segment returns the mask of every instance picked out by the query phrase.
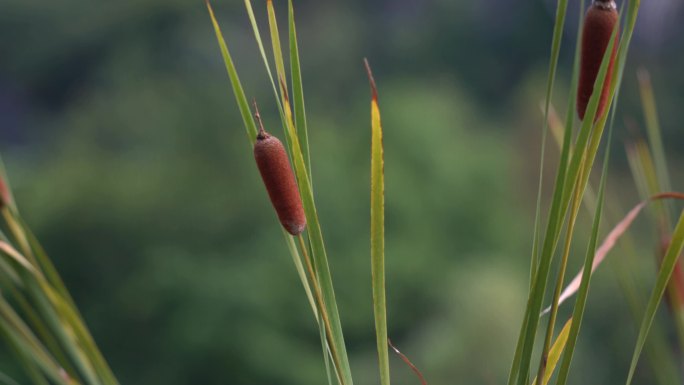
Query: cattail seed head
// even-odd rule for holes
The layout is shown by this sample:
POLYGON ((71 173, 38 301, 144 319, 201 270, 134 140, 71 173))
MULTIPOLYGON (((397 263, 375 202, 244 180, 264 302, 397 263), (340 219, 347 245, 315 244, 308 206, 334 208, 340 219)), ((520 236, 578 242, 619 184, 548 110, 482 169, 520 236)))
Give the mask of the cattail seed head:
POLYGON ((271 201, 284 228, 292 235, 297 235, 303 232, 306 226, 306 219, 300 195, 286 150, 280 140, 264 131, 258 111, 255 115, 261 126, 254 147, 254 154, 257 165, 271 201))
MULTIPOLYGON (((586 14, 582 34, 580 69, 577 98, 577 109, 580 119, 584 119, 586 109, 593 91, 594 84, 605 52, 610 42, 613 31, 619 19, 615 2, 611 0, 606 1, 600 0, 594 0, 586 14)), ((610 59, 605 80, 602 89, 596 114, 595 121, 605 113, 605 109, 608 103, 609 91, 618 44, 616 39, 610 59)))
POLYGON ((11 196, 8 188, 3 178, 1 176, 0 178, 0 209, 10 205, 11 203, 11 196))
MULTIPOLYGON (((671 289, 666 292, 667 301, 670 308, 680 309, 684 304, 684 270, 682 269, 681 258, 679 258, 676 263, 668 285, 671 289)), ((658 264, 660 265, 671 243, 671 238, 667 235, 662 235, 658 249, 658 264)))

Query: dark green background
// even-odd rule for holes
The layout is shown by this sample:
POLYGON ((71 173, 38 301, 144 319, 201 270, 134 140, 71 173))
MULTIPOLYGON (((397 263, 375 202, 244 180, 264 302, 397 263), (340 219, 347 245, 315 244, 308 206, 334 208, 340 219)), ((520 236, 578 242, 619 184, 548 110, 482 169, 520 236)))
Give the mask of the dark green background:
MULTIPOLYGON (((65 1, 3 0, 0 4, 0 146, 20 208, 61 271, 95 337, 123 384, 323 384, 325 377, 317 329, 256 169, 203 1, 178 0, 65 1)), ((500 384, 507 376, 525 300, 539 161, 541 114, 555 6, 553 1, 295 1, 308 117, 315 192, 356 383, 378 383, 370 285, 369 237, 370 97, 361 58, 369 57, 378 83, 385 134, 387 281, 390 336, 434 384, 500 384)), ((608 199, 626 209, 638 201, 627 170, 623 143, 644 130, 634 70, 641 65, 651 70, 675 187, 683 190, 681 108, 684 101, 684 42, 681 31, 682 7, 677 1, 643 2, 620 97, 608 199)), ((575 384, 623 383, 636 331, 610 267, 602 267, 595 278, 571 379, 575 384)), ((249 98, 258 98, 267 129, 282 137, 272 93, 241 1, 215 1, 215 8, 249 98)), ((554 102, 564 109, 576 31, 577 3, 571 1, 554 102)), ((654 234, 647 220, 640 220, 642 271, 645 295, 653 273, 654 234)), ((414 385, 418 381, 396 356, 391 360, 394 383, 414 385)), ((583 217, 570 272, 574 274, 583 253, 588 221, 583 217)), ((13 359, 0 349, 0 369, 24 382, 13 359)), ((254 0, 257 18, 266 37, 265 1, 254 0)), ((551 144, 547 178, 551 179, 557 153, 551 144)), ((283 28, 285 24, 285 1, 275 0, 283 28)), ((639 383, 651 383, 646 365, 639 383)))

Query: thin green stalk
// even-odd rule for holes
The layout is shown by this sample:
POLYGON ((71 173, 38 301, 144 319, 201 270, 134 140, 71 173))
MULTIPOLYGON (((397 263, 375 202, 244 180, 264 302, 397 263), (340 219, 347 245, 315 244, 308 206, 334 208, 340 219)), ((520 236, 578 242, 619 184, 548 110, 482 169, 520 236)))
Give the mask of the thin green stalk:
POLYGON ((544 116, 542 132, 539 178, 536 205, 532 255, 531 260, 530 283, 530 289, 532 288, 539 258, 539 247, 541 227, 541 202, 543 187, 543 179, 548 128, 548 114, 552 96, 552 92, 556 74, 558 61, 562 38, 562 34, 567 8, 567 0, 559 0, 556 15, 556 20, 554 26, 547 84, 544 108, 544 116))
POLYGON ((253 10, 251 0, 244 0, 244 2, 257 44, 261 55, 274 92, 275 98, 280 110, 282 111, 282 107, 280 103, 278 88, 275 83, 272 74, 265 51, 261 37, 253 10))
POLYGON ((25 296, 14 287, 12 285, 9 289, 12 295, 30 323, 33 328, 44 342, 47 348, 63 368, 70 374, 75 375, 76 371, 75 370, 67 358, 62 348, 47 326, 31 306, 25 296))
POLYGON ((44 347, 4 299, 0 296, 0 331, 4 333, 27 355, 33 358, 37 364, 41 367, 46 375, 52 379, 55 383, 65 385, 73 385, 79 383, 74 379, 66 380, 60 371, 61 369, 44 347))
POLYGON ((285 71, 278 26, 272 0, 267 0, 267 5, 268 21, 271 37, 274 60, 275 60, 277 77, 280 85, 281 99, 285 99, 288 93, 286 86, 285 71))
POLYGON ((307 166, 308 174, 312 176, 310 157, 307 123, 305 109, 299 54, 296 29, 294 17, 294 10, 292 0, 288 0, 289 43, 290 51, 290 63, 294 113, 296 127, 305 162, 307 166))
MULTIPOLYGON (((312 293, 308 277, 302 263, 302 259, 292 236, 283 229, 282 232, 296 268, 297 272, 305 291, 308 300, 313 312, 314 318, 319 328, 319 332, 321 340, 321 344, 326 371, 329 385, 332 385, 332 379, 330 367, 330 352, 326 337, 325 326, 320 319, 319 314, 318 307, 312 293)), ((306 253, 306 246, 304 241, 304 245, 299 245, 304 247, 304 253, 306 253)))
POLYGON ((44 296, 45 293, 41 290, 40 285, 30 277, 26 277, 27 285, 27 289, 30 297, 36 305, 39 312, 46 321, 78 369, 80 375, 82 375, 85 382, 91 385, 98 385, 102 384, 95 372, 94 368, 74 338, 73 334, 68 333, 64 323, 60 318, 58 313, 44 296))
POLYGON ((206 0, 206 4, 215 32, 216 37, 219 45, 224 62, 242 118, 251 145, 255 144, 257 133, 257 129, 246 97, 231 56, 213 11, 208 0, 206 0))
MULTIPOLYGON (((36 385, 50 385, 31 355, 26 354, 10 335, 7 334, 2 325, 0 325, 0 337, 5 340, 6 344, 12 354, 17 357, 24 370, 33 384, 36 385)), ((0 383, 4 383, 8 385, 18 385, 18 383, 6 375, 0 372, 0 383)))
POLYGON ((662 191, 670 191, 672 190, 662 137, 654 94, 649 72, 644 69, 640 69, 637 73, 637 75, 642 103, 642 107, 646 121, 646 125, 649 142, 654 159, 657 177, 661 185, 662 191))
MULTIPOLYGON (((299 242, 308 272, 310 281, 316 295, 319 314, 320 314, 325 327, 329 342, 332 337, 332 328, 325 304, 324 298, 322 294, 317 275, 314 270, 314 266, 312 264, 311 259, 306 251, 306 244, 301 234, 297 237, 299 242)), ((333 343, 329 343, 331 354, 337 368, 341 367, 339 355, 333 343)), ((339 384, 345 385, 344 378, 337 372, 339 384)))
POLYGON ((51 287, 48 282, 41 280, 38 283, 42 291, 46 296, 63 321, 68 324, 74 334, 75 339, 81 348, 89 364, 93 366, 98 375, 98 377, 104 384, 119 385, 107 363, 98 348, 92 336, 80 316, 78 312, 51 287))
MULTIPOLYGON (((527 301, 526 310, 521 327, 509 376, 508 385, 513 385, 520 374, 523 363, 523 352, 527 350, 525 347, 529 342, 527 331, 532 317, 537 318, 536 314, 532 313, 530 307, 538 270, 539 261, 541 257, 539 253, 539 231, 541 210, 539 206, 541 201, 540 197, 542 182, 542 170, 540 169, 540 181, 538 189, 537 205, 535 217, 535 227, 533 239, 533 247, 531 259, 530 294, 527 301)), ((574 107, 569 107, 568 121, 565 127, 565 132, 560 160, 554 184, 554 192, 552 208, 548 220, 554 220, 553 207, 559 204, 560 195, 558 191, 562 189, 565 178, 569 156, 572 133, 572 123, 574 107)), ((567 0, 559 0, 557 10, 552 42, 551 64, 557 63, 558 50, 560 46, 567 5, 567 0)), ((548 108, 551 98, 552 86, 547 84, 547 92, 544 110, 545 118, 545 126, 548 127, 548 108)), ((573 85, 577 77, 579 62, 577 58, 577 52, 579 52, 579 42, 576 47, 576 51, 573 75, 573 85)), ((555 69, 550 69, 547 83, 552 81, 555 75, 555 69)), ((543 131, 542 146, 545 146, 547 128, 543 131)), ((574 96, 569 99, 569 105, 574 106, 574 96)), ((542 164, 544 163, 545 149, 542 147, 542 164)), ((550 221, 547 225, 547 230, 551 225, 550 221)))
POLYGON ((573 235, 577 218, 581 204, 581 198, 582 192, 577 184, 571 204, 572 206, 570 216, 567 227, 565 241, 562 256, 555 287, 548 324, 540 361, 537 377, 538 385, 546 378, 545 374, 548 358, 549 350, 553 336, 554 328, 557 316, 559 298, 564 286, 564 279, 567 267, 573 235))
POLYGON ((40 267, 35 258, 32 251, 25 233, 21 229, 20 224, 16 221, 12 212, 8 207, 3 207, 1 211, 11 233, 19 247, 22 253, 25 257, 35 268, 39 269, 40 267))
POLYGON ((289 138, 295 173, 300 191, 307 220, 307 226, 312 252, 314 267, 331 323, 332 334, 331 345, 336 345, 335 350, 339 352, 339 362, 342 366, 337 368, 347 385, 353 383, 344 339, 327 257, 310 180, 292 118, 289 99, 283 100, 284 118, 283 123, 289 138))
MULTIPOLYGON (((592 227, 592 233, 585 257, 584 270, 572 317, 573 321, 571 326, 565 351, 557 379, 557 385, 564 385, 567 379, 578 335, 582 321, 591 278, 593 261, 595 256, 604 202, 606 179, 607 181, 608 163, 610 152, 610 147, 608 144, 604 162, 602 175, 598 195, 598 201, 594 217, 594 221, 592 227)), ((610 128, 608 141, 609 145, 612 135, 612 127, 610 128)))
POLYGON ((292 259, 301 282, 304 288, 307 298, 312 309, 313 314, 315 319, 318 324, 319 318, 314 298, 312 294, 311 288, 307 278, 306 273, 302 264, 302 259, 292 236, 283 229, 282 230, 283 236, 290 252, 292 259))

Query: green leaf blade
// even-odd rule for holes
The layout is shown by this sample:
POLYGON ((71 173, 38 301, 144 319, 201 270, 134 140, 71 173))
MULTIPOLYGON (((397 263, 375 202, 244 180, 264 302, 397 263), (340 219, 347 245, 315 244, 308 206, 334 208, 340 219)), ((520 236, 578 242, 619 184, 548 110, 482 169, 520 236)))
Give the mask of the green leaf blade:
POLYGON ((311 167, 307 124, 304 99, 301 72, 300 60, 294 16, 294 10, 292 0, 288 0, 288 8, 290 59, 290 64, 292 87, 292 95, 295 120, 295 124, 297 128, 297 132, 309 175, 311 178, 311 167))
POLYGON ((384 228, 384 175, 383 136, 376 88, 369 64, 366 60, 365 63, 372 89, 371 114, 371 128, 372 132, 371 149, 371 261, 373 303, 381 385, 390 385, 387 333, 386 298, 385 287, 385 251, 384 228))
POLYGON ((256 141, 257 131, 256 125, 252 116, 250 108, 230 53, 221 31, 220 27, 216 19, 210 3, 206 1, 207 8, 215 31, 216 36, 235 96, 250 143, 253 145, 256 141))

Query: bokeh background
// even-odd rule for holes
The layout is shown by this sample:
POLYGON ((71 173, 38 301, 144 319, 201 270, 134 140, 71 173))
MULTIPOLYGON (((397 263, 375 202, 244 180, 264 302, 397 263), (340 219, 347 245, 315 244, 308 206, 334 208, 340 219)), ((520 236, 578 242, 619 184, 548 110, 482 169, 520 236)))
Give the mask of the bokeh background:
MULTIPOLYGON (((1 0, 0 5, 0 149, 21 210, 54 259, 99 344, 123 384, 321 384, 326 382, 317 329, 258 175, 203 1, 180 0, 61 1, 1 0)), ((369 247, 369 91, 361 59, 368 56, 378 82, 385 134, 387 281, 390 336, 433 384, 501 384, 507 376, 525 300, 536 191, 542 121, 539 104, 544 94, 556 2, 417 0, 294 1, 296 7, 313 164, 313 182, 356 382, 378 382, 371 301, 369 247)), ((684 82, 684 4, 675 0, 643 1, 620 97, 608 199, 624 211, 638 200, 625 160, 624 142, 644 133, 635 70, 642 66, 651 71, 675 188, 681 190, 684 135, 681 125, 684 82)), ((571 378, 574 384, 622 384, 635 339, 635 326, 610 267, 602 267, 595 278, 571 378)), ((213 1, 248 96, 258 98, 268 129, 280 135, 274 99, 241 1, 213 1)), ((578 3, 571 1, 553 104, 565 107, 577 23, 578 3)), ((653 278, 655 234, 647 219, 636 224, 642 261, 631 269, 643 278, 645 295, 653 278)), ((391 359, 393 378, 396 384, 414 384, 418 381, 397 357, 391 359)), ((0 344, 0 370, 24 382, 17 365, 0 344)), ((266 32, 265 2, 256 0, 257 18, 266 32)), ((547 181, 554 171, 555 148, 550 143, 547 181)), ((648 365, 641 365, 639 383, 651 384, 648 365)), ((585 250, 576 247, 570 272, 574 273, 585 250)), ((286 1, 274 0, 285 27, 286 1)), ((658 320, 668 333, 667 311, 658 320)), ((585 217, 580 235, 587 237, 585 217)))

